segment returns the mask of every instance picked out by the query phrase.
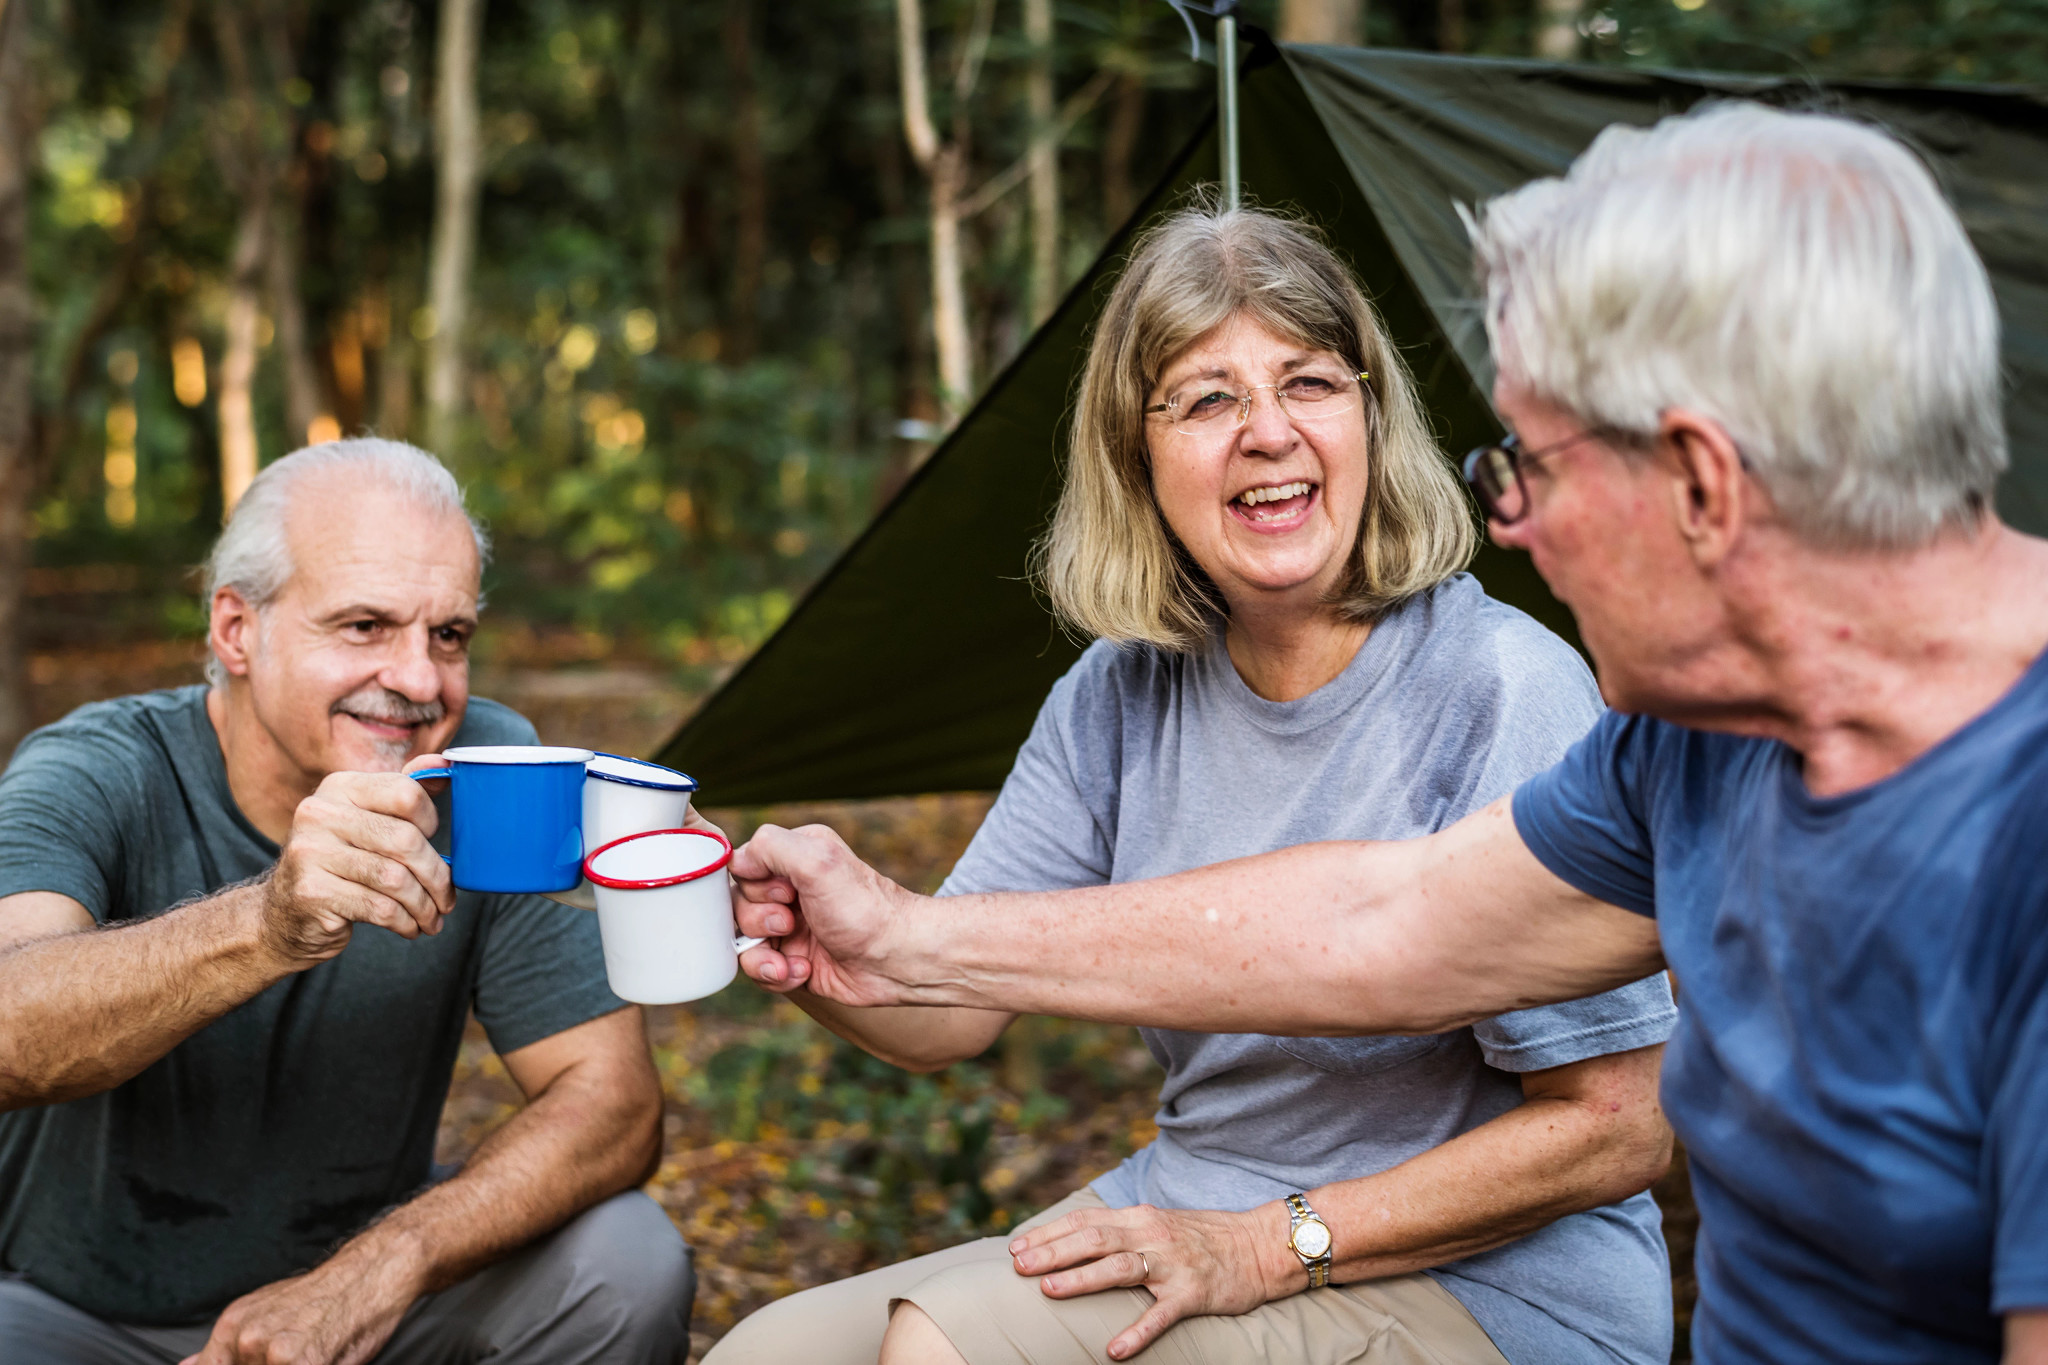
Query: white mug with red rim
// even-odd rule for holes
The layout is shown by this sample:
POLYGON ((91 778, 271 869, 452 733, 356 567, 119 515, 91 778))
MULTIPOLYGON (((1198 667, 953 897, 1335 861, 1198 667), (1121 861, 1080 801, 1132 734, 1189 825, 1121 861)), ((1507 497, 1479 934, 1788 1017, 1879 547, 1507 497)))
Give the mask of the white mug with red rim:
POLYGON ((737 975, 739 953, 763 941, 736 935, 727 870, 733 849, 723 835, 707 829, 666 829, 631 834, 600 847, 584 860, 584 875, 594 887, 608 981, 615 995, 640 1004, 673 1004, 705 998, 724 988, 737 975))

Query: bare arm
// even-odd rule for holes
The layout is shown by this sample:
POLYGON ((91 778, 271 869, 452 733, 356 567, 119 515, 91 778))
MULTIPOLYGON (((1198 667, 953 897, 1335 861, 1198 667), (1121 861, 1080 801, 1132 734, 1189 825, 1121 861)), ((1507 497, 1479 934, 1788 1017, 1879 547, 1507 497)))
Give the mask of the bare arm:
POLYGON ((2005 1319, 2005 1346, 2002 1365, 2048 1365, 2048 1310, 2028 1310, 2007 1315, 2005 1319))
POLYGON ((987 1051, 1016 1017, 1015 1013, 966 1007, 878 1006, 862 1008, 843 1005, 803 990, 790 991, 790 999, 828 1030, 884 1061, 912 1072, 934 1072, 987 1051))
POLYGON ((456 1283, 559 1226, 583 1210, 652 1176, 660 1156, 661 1097, 638 1008, 629 1006, 505 1055, 504 1062, 529 1103, 488 1138, 459 1174, 389 1213, 310 1272, 247 1294, 224 1310, 197 1365, 234 1365, 283 1358, 354 1363, 373 1358, 415 1299, 456 1283))
MULTIPOLYGON (((1308 1201, 1334 1232, 1331 1283, 1349 1283, 1427 1268, 1505 1244, 1572 1213, 1610 1203, 1646 1189, 1669 1164, 1672 1138, 1655 1100, 1661 1045, 1593 1059, 1524 1076, 1524 1104, 1394 1168, 1308 1192, 1308 1201)), ((1290 1223, 1285 1204, 1278 1201, 1241 1213, 1165 1210, 1149 1207, 1079 1210, 1011 1241, 1017 1272, 1044 1275, 1043 1292, 1059 1299, 1142 1283, 1155 1294, 1155 1304, 1107 1345, 1111 1358, 1126 1359, 1182 1318, 1206 1314, 1240 1314, 1307 1288, 1306 1271, 1287 1245, 1290 1223)))
POLYGON ((1434 835, 1401 842, 1312 844, 1146 882, 1001 897, 1000 914, 980 896, 917 898, 866 867, 826 828, 763 828, 734 858, 742 933, 782 937, 744 956, 747 971, 772 990, 796 987, 850 1005, 949 1005, 1208 1031, 1317 1035, 1436 1032, 1517 1009, 1592 995, 1650 974, 1663 966, 1654 922, 1581 893, 1548 872, 1520 841, 1505 798, 1434 835))
POLYGON ((99 929, 80 902, 51 892, 28 892, 0 901, 0 1110, 60 1102, 108 1090, 132 1077, 202 1027, 272 984, 341 952, 357 923, 378 924, 408 938, 437 932, 454 899, 446 868, 427 842, 437 816, 418 784, 396 775, 336 774, 301 805, 279 864, 270 874, 145 920, 99 929))

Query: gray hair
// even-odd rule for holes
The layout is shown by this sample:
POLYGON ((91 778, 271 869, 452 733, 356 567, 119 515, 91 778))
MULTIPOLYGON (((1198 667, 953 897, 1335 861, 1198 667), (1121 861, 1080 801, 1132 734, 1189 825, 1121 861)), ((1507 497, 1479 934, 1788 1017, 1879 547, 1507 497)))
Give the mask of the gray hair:
MULTIPOLYGON (((262 469, 243 492, 203 568, 203 601, 210 605, 218 590, 230 589, 257 610, 269 606, 281 594, 294 572, 287 527, 294 485, 308 475, 342 469, 369 483, 400 492, 424 508, 462 515, 473 536, 480 565, 488 560, 490 546, 487 532, 466 507, 463 492, 453 475, 436 457, 412 445, 382 438, 366 437, 316 444, 286 455, 262 469)), ((206 679, 215 686, 224 686, 228 677, 216 656, 207 659, 206 679)))
POLYGON ((1668 407, 1689 407, 1722 423, 1789 524, 1809 542, 1843 547, 1906 548, 1985 515, 2008 457, 2000 401, 1998 315, 1986 272, 1926 165, 1886 132, 1840 117, 1728 101, 1642 129, 1610 126, 1561 178, 1537 180, 1468 215, 1495 359, 1506 379, 1588 421, 1648 441, 1668 407))

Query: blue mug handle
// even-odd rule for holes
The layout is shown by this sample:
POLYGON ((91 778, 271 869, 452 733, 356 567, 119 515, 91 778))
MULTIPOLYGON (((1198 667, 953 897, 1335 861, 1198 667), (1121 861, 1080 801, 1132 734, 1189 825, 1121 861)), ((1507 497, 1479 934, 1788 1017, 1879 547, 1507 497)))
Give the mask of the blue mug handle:
MULTIPOLYGON (((416 771, 407 775, 418 781, 452 778, 454 771, 452 767, 416 771)), ((448 854, 441 854, 445 863, 452 867, 452 856, 448 854)))

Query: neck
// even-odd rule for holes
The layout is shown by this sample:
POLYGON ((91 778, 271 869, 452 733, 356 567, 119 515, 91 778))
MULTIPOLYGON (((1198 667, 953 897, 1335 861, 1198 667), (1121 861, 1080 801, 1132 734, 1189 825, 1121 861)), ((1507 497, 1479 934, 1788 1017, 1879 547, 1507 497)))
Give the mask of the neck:
POLYGON ((1345 622, 1323 604, 1280 609, 1233 602, 1225 643, 1235 670, 1255 694, 1269 701, 1282 702, 1300 699, 1332 681, 1349 665, 1371 631, 1370 623, 1345 622))
POLYGON ((297 806, 317 789, 321 775, 308 772, 290 758, 254 711, 248 684, 232 682, 211 688, 206 698, 207 713, 221 747, 231 794, 239 810, 259 831, 281 845, 289 835, 297 806))
POLYGON ((1889 777, 1999 701, 2048 645, 2048 542, 2021 535, 1988 517, 1983 525, 1905 552, 1821 552, 1783 539, 1731 569, 1727 586, 1732 642, 1705 666, 1718 675, 1700 692, 1743 699, 1698 719, 1716 728, 1776 737, 1801 753, 1808 788, 1821 796, 1852 790, 1889 777))

